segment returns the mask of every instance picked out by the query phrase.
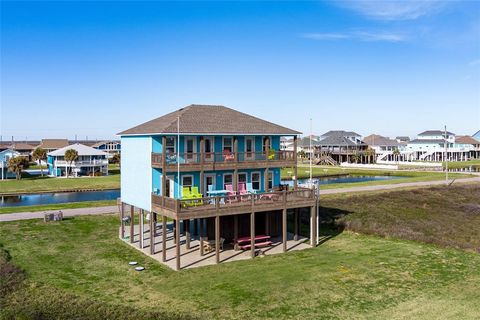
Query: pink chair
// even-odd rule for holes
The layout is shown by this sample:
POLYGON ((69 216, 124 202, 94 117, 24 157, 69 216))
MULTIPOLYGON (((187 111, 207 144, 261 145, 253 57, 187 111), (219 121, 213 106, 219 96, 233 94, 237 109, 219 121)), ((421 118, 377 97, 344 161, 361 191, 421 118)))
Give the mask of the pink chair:
POLYGON ((236 193, 233 189, 233 185, 231 184, 225 184, 225 189, 227 192, 227 199, 230 203, 235 200, 236 200, 236 193))
POLYGON ((240 196, 240 200, 247 200, 251 199, 246 195, 249 195, 249 193, 247 192, 245 183, 239 183, 238 186, 238 193, 240 196))

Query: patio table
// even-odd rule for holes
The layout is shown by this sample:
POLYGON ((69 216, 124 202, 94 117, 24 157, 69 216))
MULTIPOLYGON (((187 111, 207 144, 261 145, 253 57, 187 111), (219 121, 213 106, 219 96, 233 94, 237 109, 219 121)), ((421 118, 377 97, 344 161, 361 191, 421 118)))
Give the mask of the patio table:
MULTIPOLYGON (((214 197, 218 196, 223 197, 220 199, 220 203, 224 203, 224 197, 228 194, 228 190, 214 190, 212 191, 207 191, 207 195, 210 197, 214 197)), ((216 205, 215 199, 213 199, 212 204, 216 205)))

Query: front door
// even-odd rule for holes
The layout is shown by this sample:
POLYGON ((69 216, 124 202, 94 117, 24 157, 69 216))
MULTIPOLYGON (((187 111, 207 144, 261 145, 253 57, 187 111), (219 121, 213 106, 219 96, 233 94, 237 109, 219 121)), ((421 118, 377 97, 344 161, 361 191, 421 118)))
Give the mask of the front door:
POLYGON ((166 193, 165 193, 168 197, 173 198, 175 197, 174 193, 174 189, 175 183, 174 178, 171 176, 167 176, 166 185, 166 193))
POLYGON ((186 139, 185 137, 185 159, 186 163, 191 163, 195 162, 195 156, 196 158, 195 149, 195 139, 191 137, 187 137, 186 139))
POLYGON ((204 138, 205 157, 204 157, 206 162, 210 162, 213 161, 214 157, 213 151, 214 152, 213 146, 213 142, 211 137, 207 137, 209 138, 204 138))
POLYGON ((205 190, 202 190, 203 194, 208 193, 209 189, 214 190, 216 189, 215 178, 215 174, 205 174, 205 190), (209 187, 210 186, 212 187, 209 187))
POLYGON ((248 160, 254 160, 254 139, 252 138, 246 138, 245 141, 245 159, 248 160))

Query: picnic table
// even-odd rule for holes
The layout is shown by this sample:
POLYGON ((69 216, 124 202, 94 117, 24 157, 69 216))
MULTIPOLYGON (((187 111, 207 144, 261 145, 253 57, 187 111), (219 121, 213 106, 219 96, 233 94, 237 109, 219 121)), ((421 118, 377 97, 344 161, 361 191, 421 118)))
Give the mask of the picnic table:
MULTIPOLYGON (((270 241, 271 237, 267 235, 258 235, 254 237, 254 246, 257 247, 263 247, 268 246, 272 244, 272 241, 270 241)), ((243 250, 251 249, 251 237, 247 236, 248 237, 242 237, 237 239, 237 243, 242 250, 243 250)))

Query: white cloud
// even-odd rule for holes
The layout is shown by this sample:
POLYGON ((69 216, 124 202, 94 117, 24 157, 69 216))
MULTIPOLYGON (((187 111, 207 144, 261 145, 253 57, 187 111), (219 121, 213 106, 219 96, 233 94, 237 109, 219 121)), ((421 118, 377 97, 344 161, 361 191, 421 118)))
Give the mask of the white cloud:
POLYGON ((480 65, 480 59, 477 59, 472 61, 468 64, 471 66, 475 66, 480 65))
POLYGON ((436 13, 440 11, 445 6, 447 2, 438 0, 419 0, 415 1, 411 0, 405 0, 401 1, 397 0, 386 0, 382 1, 378 0, 349 0, 345 1, 333 2, 340 6, 357 12, 368 17, 381 20, 411 20, 436 13))
POLYGON ((370 42, 382 41, 387 42, 399 42, 406 41, 406 37, 400 34, 388 32, 374 32, 358 31, 353 32, 331 33, 310 33, 302 34, 301 37, 303 38, 322 41, 323 40, 327 41, 330 40, 352 40, 370 42))

